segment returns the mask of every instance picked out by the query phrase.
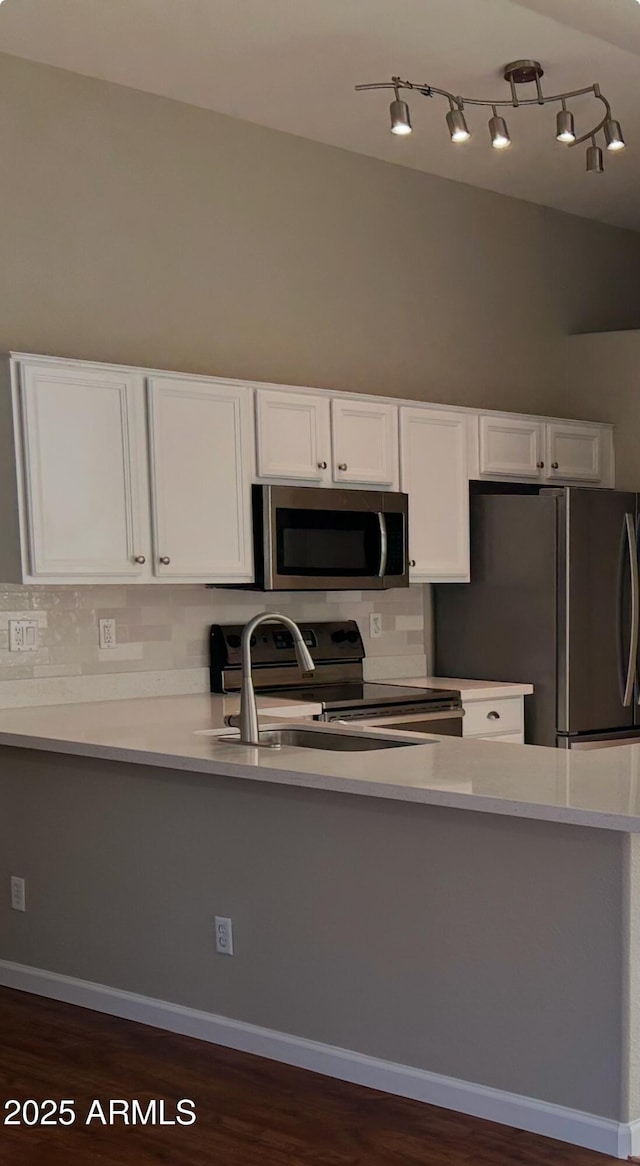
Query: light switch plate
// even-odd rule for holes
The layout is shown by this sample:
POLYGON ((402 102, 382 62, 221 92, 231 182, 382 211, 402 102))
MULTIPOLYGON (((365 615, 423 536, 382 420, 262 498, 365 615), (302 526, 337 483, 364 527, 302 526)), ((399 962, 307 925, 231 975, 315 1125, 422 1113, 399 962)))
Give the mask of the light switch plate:
POLYGON ((38 647, 38 620, 20 619, 18 620, 9 620, 9 650, 13 652, 22 652, 37 651, 38 647))

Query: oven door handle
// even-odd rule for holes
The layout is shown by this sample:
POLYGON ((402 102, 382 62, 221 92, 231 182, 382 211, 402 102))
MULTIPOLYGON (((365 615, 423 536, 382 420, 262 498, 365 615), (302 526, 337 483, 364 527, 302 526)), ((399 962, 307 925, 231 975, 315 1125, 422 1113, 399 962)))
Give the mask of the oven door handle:
POLYGON ((384 577, 386 572, 388 551, 388 540, 386 518, 384 512, 378 512, 378 517, 380 541, 380 556, 378 573, 378 577, 384 577))
POLYGON ((395 716, 391 715, 381 717, 367 716, 364 710, 361 718, 355 719, 333 721, 334 724, 350 725, 366 723, 372 727, 379 726, 402 724, 440 720, 461 719, 464 715, 464 709, 459 708, 436 711, 395 716))

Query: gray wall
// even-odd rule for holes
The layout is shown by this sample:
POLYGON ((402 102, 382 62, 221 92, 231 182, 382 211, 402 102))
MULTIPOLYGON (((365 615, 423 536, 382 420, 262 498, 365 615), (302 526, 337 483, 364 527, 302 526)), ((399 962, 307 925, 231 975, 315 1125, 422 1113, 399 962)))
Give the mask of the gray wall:
POLYGON ((4 160, 0 194, 0 346, 62 355, 519 410, 563 412, 561 339, 568 331, 640 325, 640 304, 631 291, 640 260, 640 236, 262 128, 179 103, 4 55, 0 72, 0 152, 4 160))
POLYGON ((627 1092, 622 1053, 624 859, 622 837, 614 832, 181 773, 137 765, 0 749, 0 887, 6 888, 11 873, 26 877, 27 914, 10 911, 7 894, 0 896, 0 958, 155 997, 394 1061, 613 1118, 626 1119, 627 1092), (232 916, 236 954, 231 959, 214 953, 213 915, 232 916))
MULTIPOLYGON (((627 490, 640 490, 640 330, 623 331, 571 337, 567 340, 568 384, 567 404, 569 411, 582 418, 612 422, 615 426, 616 487, 627 490)), ((636 275, 636 299, 640 305, 640 278, 636 275)))

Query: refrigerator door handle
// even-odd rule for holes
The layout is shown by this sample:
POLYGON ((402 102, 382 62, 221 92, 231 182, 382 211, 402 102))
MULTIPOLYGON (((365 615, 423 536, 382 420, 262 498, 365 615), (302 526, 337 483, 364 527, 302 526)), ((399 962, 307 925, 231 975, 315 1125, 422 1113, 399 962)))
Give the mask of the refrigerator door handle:
POLYGON ((638 552, 634 519, 631 514, 625 513, 621 541, 618 599, 618 664, 621 699, 624 707, 630 707, 633 697, 640 625, 640 587, 638 569, 638 552), (629 650, 626 671, 626 680, 623 673, 622 648, 621 644, 623 615, 622 608, 622 587, 625 545, 628 553, 629 567, 631 583, 631 625, 629 639, 629 650))

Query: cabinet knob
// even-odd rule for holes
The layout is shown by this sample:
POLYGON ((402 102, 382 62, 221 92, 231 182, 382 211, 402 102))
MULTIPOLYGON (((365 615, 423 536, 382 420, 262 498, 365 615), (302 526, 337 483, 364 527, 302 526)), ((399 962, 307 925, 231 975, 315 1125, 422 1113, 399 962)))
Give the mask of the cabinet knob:
POLYGON ((338 470, 342 471, 346 471, 348 467, 346 463, 339 463, 338 466, 338 470))
POLYGON ((141 565, 145 564, 146 560, 145 556, 143 555, 137 555, 134 560, 135 562, 136 563, 141 565))
POLYGON ((541 469, 544 468, 544 461, 540 460, 535 464, 537 464, 537 468, 541 469))
POLYGON ((495 720, 493 721, 500 719, 500 714, 496 711, 491 711, 487 714, 487 718, 490 720, 495 720))
POLYGON ((410 559, 409 562, 409 566, 413 568, 416 566, 416 560, 414 559, 410 559))
POLYGON ((317 464, 317 468, 323 470, 327 469, 327 462, 325 461, 319 461, 317 464))
POLYGON ((559 463, 556 461, 555 461, 551 463, 551 468, 555 470, 557 470, 559 467, 559 463))
POLYGON ((169 565, 171 560, 168 556, 161 556, 159 559, 160 564, 165 565, 169 565))

